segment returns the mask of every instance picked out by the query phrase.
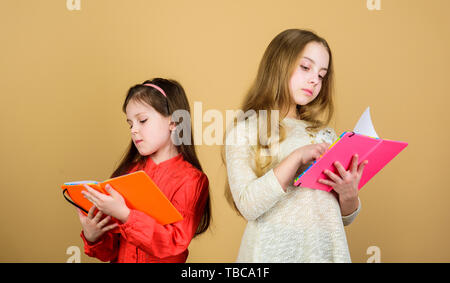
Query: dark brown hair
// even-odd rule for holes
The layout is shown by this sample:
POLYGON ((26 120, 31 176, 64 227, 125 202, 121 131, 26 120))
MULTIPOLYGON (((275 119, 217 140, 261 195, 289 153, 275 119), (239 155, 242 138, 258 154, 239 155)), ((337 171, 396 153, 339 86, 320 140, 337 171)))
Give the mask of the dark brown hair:
MULTIPOLYGON (((175 110, 184 110, 190 113, 190 109, 188 100, 184 90, 180 83, 174 80, 159 78, 155 78, 141 83, 130 88, 128 92, 122 107, 122 111, 126 114, 126 107, 131 100, 144 103, 153 107, 158 112, 165 117, 171 116, 175 110), (144 86, 144 84, 153 84, 164 90, 167 98, 158 90, 152 87, 144 86)), ((134 167, 142 168, 147 160, 148 156, 141 156, 138 151, 133 142, 131 141, 125 154, 120 163, 114 171, 111 178, 125 174, 134 167)), ((197 156, 191 130, 191 139, 189 144, 182 143, 176 147, 186 161, 193 165, 197 169, 203 173, 203 170, 197 156)), ((210 224, 212 218, 209 191, 208 186, 208 196, 206 201, 205 208, 195 235, 196 236, 206 231, 210 224)))

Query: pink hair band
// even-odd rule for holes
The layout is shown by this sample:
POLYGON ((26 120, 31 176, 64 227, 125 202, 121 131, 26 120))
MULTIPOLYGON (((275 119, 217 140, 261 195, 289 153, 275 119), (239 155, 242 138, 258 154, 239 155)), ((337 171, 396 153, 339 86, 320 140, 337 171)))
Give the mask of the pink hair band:
POLYGON ((163 89, 158 86, 154 84, 147 83, 142 85, 147 86, 149 86, 154 88, 161 92, 167 99, 167 96, 163 89))

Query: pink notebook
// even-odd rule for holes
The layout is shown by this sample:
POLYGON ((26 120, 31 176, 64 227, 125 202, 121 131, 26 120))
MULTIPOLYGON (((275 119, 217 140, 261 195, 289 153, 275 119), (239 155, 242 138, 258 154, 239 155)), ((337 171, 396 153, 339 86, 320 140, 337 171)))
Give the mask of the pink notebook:
POLYGON ((333 163, 338 161, 349 171, 351 161, 354 154, 358 154, 358 162, 360 163, 367 159, 369 162, 365 167, 362 176, 360 180, 358 189, 360 189, 374 176, 383 168, 409 144, 403 142, 371 137, 353 132, 344 132, 336 142, 329 147, 327 151, 299 176, 294 180, 294 185, 330 192, 334 188, 317 182, 320 179, 329 179, 323 172, 327 169, 340 176, 333 163))

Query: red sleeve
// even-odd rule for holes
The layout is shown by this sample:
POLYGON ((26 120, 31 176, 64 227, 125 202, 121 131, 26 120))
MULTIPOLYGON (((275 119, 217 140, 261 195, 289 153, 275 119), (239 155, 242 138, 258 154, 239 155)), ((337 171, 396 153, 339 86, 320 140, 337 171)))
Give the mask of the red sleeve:
POLYGON ((131 210, 127 222, 119 225, 121 235, 129 242, 149 254, 162 258, 179 254, 185 251, 194 235, 204 210, 206 198, 208 194, 208 179, 204 173, 199 177, 188 180, 179 188, 172 199, 172 203, 183 216, 183 220, 172 224, 163 225, 159 224, 151 217, 142 212, 135 210, 131 210))
POLYGON ((108 232, 102 236, 99 240, 94 243, 89 242, 85 237, 83 231, 82 231, 80 236, 83 240, 84 244, 84 250, 86 255, 97 258, 103 262, 112 261, 116 259, 118 254, 119 246, 119 239, 120 235, 114 233, 108 232))

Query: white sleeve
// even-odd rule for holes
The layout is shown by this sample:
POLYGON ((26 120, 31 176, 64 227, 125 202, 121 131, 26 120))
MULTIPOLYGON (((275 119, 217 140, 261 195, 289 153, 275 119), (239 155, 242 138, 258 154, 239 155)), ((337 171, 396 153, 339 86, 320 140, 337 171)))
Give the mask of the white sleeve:
POLYGON ((358 196, 358 198, 359 204, 357 209, 351 214, 346 216, 342 216, 343 225, 346 226, 351 224, 359 213, 361 209, 361 202, 359 198, 358 196))
POLYGON ((237 134, 236 139, 232 141, 228 138, 225 146, 226 162, 229 185, 235 203, 243 217, 250 221, 256 219, 267 211, 276 204, 285 193, 278 181, 272 169, 267 172, 262 176, 258 178, 253 170, 251 165, 254 161, 252 159, 251 146, 248 133, 245 129, 238 129, 238 127, 234 127, 228 133, 227 137, 237 134))

